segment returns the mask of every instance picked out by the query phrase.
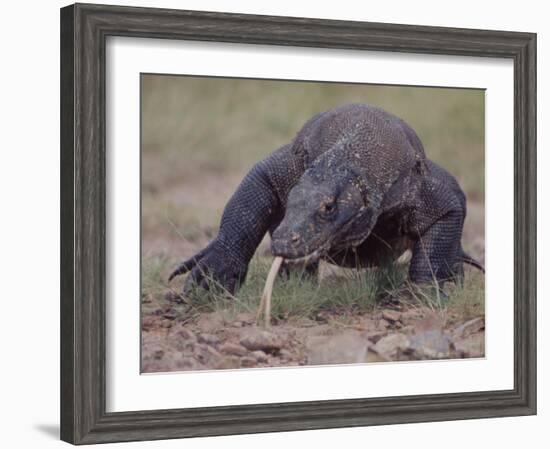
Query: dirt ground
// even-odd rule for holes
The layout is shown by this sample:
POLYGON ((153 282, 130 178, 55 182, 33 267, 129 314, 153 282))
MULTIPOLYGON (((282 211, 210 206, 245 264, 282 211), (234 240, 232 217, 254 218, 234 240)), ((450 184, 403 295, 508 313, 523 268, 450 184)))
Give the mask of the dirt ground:
POLYGON ((445 321, 441 315, 428 309, 410 308, 404 310, 384 309, 375 313, 349 317, 344 321, 338 315, 322 314, 314 320, 306 319, 279 322, 267 328, 256 325, 256 317, 250 313, 241 313, 234 317, 229 317, 219 312, 205 313, 188 320, 180 319, 173 306, 144 317, 142 325, 143 351, 142 372, 164 372, 186 370, 203 370, 360 363, 374 362, 484 357, 485 322, 483 317, 477 317, 464 322, 455 322, 458 317, 447 316, 445 321))

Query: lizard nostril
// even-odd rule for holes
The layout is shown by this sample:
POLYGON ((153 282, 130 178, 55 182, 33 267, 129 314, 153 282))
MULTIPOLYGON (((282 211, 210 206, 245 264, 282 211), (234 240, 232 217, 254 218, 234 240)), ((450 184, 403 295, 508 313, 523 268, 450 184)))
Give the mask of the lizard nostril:
POLYGON ((292 233, 291 235, 291 239, 292 243, 296 243, 298 242, 300 238, 299 234, 295 233, 292 233))

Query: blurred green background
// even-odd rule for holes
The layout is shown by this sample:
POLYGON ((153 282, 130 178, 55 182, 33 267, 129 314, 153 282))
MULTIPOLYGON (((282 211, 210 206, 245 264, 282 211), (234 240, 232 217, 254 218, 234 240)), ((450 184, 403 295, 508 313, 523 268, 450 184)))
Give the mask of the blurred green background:
POLYGON ((442 165, 455 176, 467 195, 469 211, 465 228, 464 247, 483 261, 484 239, 484 90, 264 80, 158 75, 142 75, 141 103, 142 107, 142 246, 144 257, 155 257, 161 254, 177 258, 189 257, 214 236, 225 204, 248 169, 256 162, 290 140, 307 120, 317 113, 349 102, 364 102, 379 106, 405 120, 419 134, 429 158, 442 165))

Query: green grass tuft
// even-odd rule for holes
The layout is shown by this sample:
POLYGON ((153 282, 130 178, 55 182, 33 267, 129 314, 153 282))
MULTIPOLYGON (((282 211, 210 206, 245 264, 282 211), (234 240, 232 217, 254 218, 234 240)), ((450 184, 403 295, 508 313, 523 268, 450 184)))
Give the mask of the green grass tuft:
MULTIPOLYGON (((301 272, 291 271, 290 276, 278 276, 275 282, 272 297, 272 317, 277 320, 302 319, 315 319, 321 311, 342 315, 370 313, 381 307, 385 307, 389 301, 418 306, 453 315, 465 320, 484 314, 484 277, 479 273, 469 270, 463 285, 448 285, 446 295, 441 295, 435 287, 420 289, 407 283, 407 266, 391 263, 379 268, 356 270, 337 269, 337 273, 326 276, 322 279, 304 277, 301 272)), ((196 289, 183 298, 182 313, 195 315, 200 313, 219 312, 229 317, 244 312, 256 314, 272 259, 255 256, 251 262, 247 279, 234 296, 212 282, 210 290, 196 289)), ((161 308, 171 303, 167 296, 179 294, 184 277, 168 285, 166 275, 174 265, 174 261, 163 256, 147 259, 143 271, 142 299, 145 314, 148 309, 161 308)))

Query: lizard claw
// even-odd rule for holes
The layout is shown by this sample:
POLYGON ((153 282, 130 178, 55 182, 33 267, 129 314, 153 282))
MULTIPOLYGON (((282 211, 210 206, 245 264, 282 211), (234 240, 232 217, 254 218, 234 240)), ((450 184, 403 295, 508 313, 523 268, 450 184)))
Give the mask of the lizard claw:
POLYGON ((212 243, 195 255, 179 264, 169 276, 169 281, 181 274, 188 273, 184 286, 183 292, 186 295, 197 288, 201 288, 205 290, 212 288, 218 288, 232 295, 244 281, 247 273, 247 268, 246 264, 237 262, 227 254, 223 247, 214 240, 212 243))
POLYGON ((184 274, 193 269, 200 261, 205 255, 208 251, 210 244, 208 246, 192 257, 180 263, 172 273, 168 276, 168 282, 172 281, 176 277, 182 274, 184 274))

